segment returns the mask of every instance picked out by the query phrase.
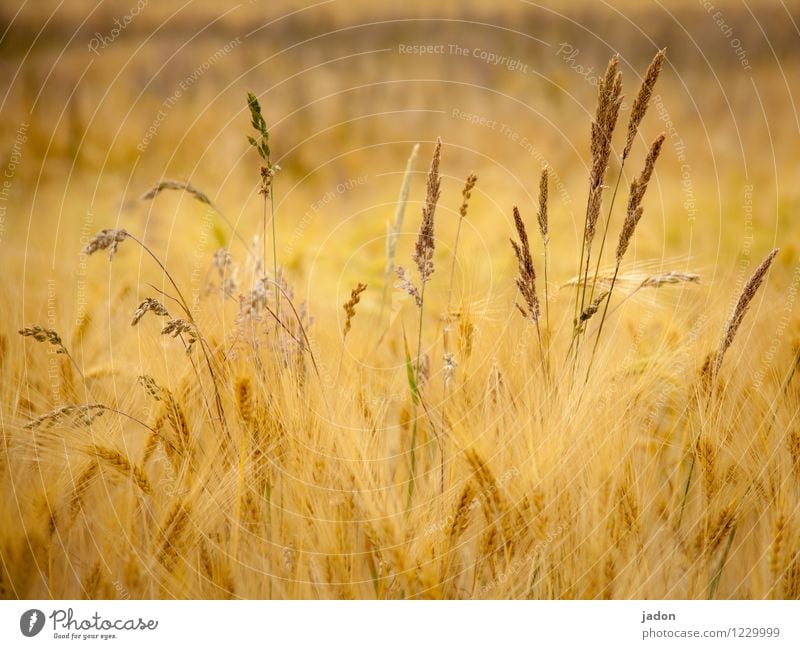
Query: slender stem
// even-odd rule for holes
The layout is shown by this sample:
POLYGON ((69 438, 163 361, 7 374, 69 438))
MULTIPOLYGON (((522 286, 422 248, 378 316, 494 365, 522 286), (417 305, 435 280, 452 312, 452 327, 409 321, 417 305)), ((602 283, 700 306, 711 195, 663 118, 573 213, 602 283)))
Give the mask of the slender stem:
MULTIPOLYGON (((451 306, 454 283, 454 279, 458 248, 462 223, 464 217, 460 216, 458 222, 452 257, 448 295, 447 306, 445 314, 445 327, 443 335, 443 343, 444 351, 448 352, 448 336, 450 324, 451 306)), ((445 457, 444 444, 440 441, 441 458, 440 465, 440 488, 442 494, 444 492, 445 472, 445 457)), ((448 387, 445 383, 444 392, 444 398, 442 406, 442 419, 443 426, 445 429, 447 425, 446 414, 446 408, 448 396, 448 387)))
POLYGON ((615 267, 614 273, 608 294, 605 299, 604 310, 600 322, 591 355, 585 379, 585 383, 588 382, 590 372, 597 350, 606 317, 620 266, 618 261, 615 267))
POLYGON ((582 288, 580 306, 580 312, 578 313, 583 313, 586 305, 586 293, 588 282, 588 273, 590 265, 591 255, 591 246, 590 242, 587 246, 586 257, 585 261, 584 278, 582 284, 582 288))
MULTIPOLYGON (((270 184, 270 197, 271 209, 272 231, 273 259, 273 268, 276 292, 276 314, 280 315, 280 292, 278 282, 277 248, 276 225, 274 202, 274 187, 270 184)), ((266 220, 265 223, 265 245, 266 247, 266 220)), ((266 248, 264 258, 266 264, 266 248)), ((265 205, 265 216, 266 214, 266 203, 265 205)))
MULTIPOLYGON (((588 282, 588 271, 590 264, 590 257, 591 251, 590 244, 586 245, 585 269, 580 269, 584 276, 582 283, 580 276, 578 280, 579 292, 581 293, 580 306, 577 314, 583 314, 585 307, 586 286, 588 282)), ((573 365, 572 374, 572 382, 574 383, 578 362, 581 338, 581 334, 579 316, 576 316, 574 334, 575 339, 573 365)))
POLYGON ((164 265, 160 260, 145 243, 133 235, 127 232, 127 237, 135 241, 158 265, 175 290, 178 296, 180 305, 193 324, 195 324, 195 320, 191 312, 186 300, 172 276, 164 265))
MULTIPOLYGON (((691 448, 691 460, 681 504, 678 521, 678 526, 682 525, 681 524, 687 500, 696 462, 696 448, 702 433, 702 425, 700 430, 694 438, 691 448)), ((716 377, 712 375, 708 390, 708 394, 705 406, 705 413, 707 416, 712 397, 714 388, 713 384, 716 377)))
POLYGON ((262 270, 263 275, 266 275, 267 259, 267 196, 262 190, 262 194, 263 198, 262 203, 262 270))
POLYGON ((541 366, 545 382, 545 387, 549 392, 549 375, 548 370, 546 367, 545 353, 541 335, 540 328, 538 320, 535 321, 536 326, 538 342, 540 352, 541 360, 541 366))
POLYGON ((408 490, 407 510, 410 510, 414 490, 416 463, 416 456, 415 452, 417 428, 417 402, 420 397, 419 392, 419 385, 420 365, 422 342, 422 334, 425 290, 427 282, 423 280, 420 295, 420 308, 418 334, 418 341, 416 359, 416 365, 414 375, 416 394, 412 396, 412 422, 412 432, 410 448, 410 476, 408 490))
MULTIPOLYGON (((599 270, 610 224, 610 220, 618 190, 622 176, 625 162, 625 158, 623 156, 611 200, 601 241, 600 248, 597 258, 595 271, 589 296, 588 304, 590 304, 594 298, 594 294, 599 273, 599 270)), ((587 255, 580 309, 581 314, 586 304, 585 298, 588 281, 588 273, 590 262, 590 243, 587 247, 587 255)), ((573 371, 577 368, 577 360, 581 334, 580 330, 576 328, 578 338, 575 347, 575 362, 573 367, 573 371)), ((576 327, 578 323, 576 315, 576 327)))
POLYGON ((714 599, 720 580, 721 576, 732 546, 735 536, 738 524, 734 523, 729 534, 727 543, 714 574, 711 582, 709 586, 709 599, 714 599))
POLYGON ((547 374, 549 378, 551 369, 550 365, 550 340, 552 335, 550 327, 549 308, 549 293, 548 270, 548 241, 544 240, 544 287, 545 309, 547 340, 547 344, 545 348, 545 358, 547 366, 547 374))
MULTIPOLYGON (((283 288, 279 286, 277 282, 272 282, 275 284, 276 288, 283 296, 289 305, 294 315, 304 339, 306 347, 310 356, 314 370, 321 384, 322 384, 321 376, 307 333, 300 317, 292 301, 283 288)), ((283 327, 288 333, 288 330, 278 317, 277 314, 272 313, 267 306, 267 309, 283 327)), ((292 335, 292 338, 296 340, 299 345, 300 341, 296 337, 292 335)))
POLYGON ((139 419, 123 411, 100 404, 97 404, 105 410, 124 417, 140 425, 148 430, 171 448, 174 452, 179 453, 178 449, 158 431, 139 419))
POLYGON ((449 318, 449 311, 451 303, 454 285, 454 275, 457 258, 457 254, 463 217, 460 217, 458 223, 453 252, 448 293, 447 307, 448 307, 447 314, 449 318))
POLYGON ((549 305, 548 262, 548 243, 546 240, 544 243, 544 289, 545 305, 546 325, 548 334, 549 336, 550 330, 549 305))
MULTIPOLYGON (((584 264, 584 258, 586 247, 586 222, 584 225, 584 231, 581 246, 581 251, 577 277, 575 302, 573 324, 574 328, 578 326, 580 296, 581 286, 581 276, 584 264)), ((588 212, 587 217, 588 219, 588 212)))
POLYGON ((65 346, 62 345, 61 348, 69 360, 75 368, 79 374, 85 385, 86 383, 86 379, 84 374, 80 367, 65 346))
POLYGON ((610 225, 610 221, 615 201, 620 184, 626 159, 623 157, 620 167, 608 212, 600 247, 599 253, 597 258, 596 267, 589 299, 590 305, 593 300, 601 262, 607 236, 610 225))
POLYGON ((423 316, 425 290, 426 286, 426 282, 423 280, 420 297, 420 303, 419 323, 418 332, 417 361, 415 371, 415 381, 418 387, 420 363, 422 340, 423 316))
POLYGON ((684 490, 678 519, 678 526, 680 527, 688 497, 691 482, 695 466, 696 458, 696 454, 694 448, 692 450, 690 465, 684 490))
POLYGON ((127 236, 140 245, 158 265, 175 290, 179 299, 179 303, 197 332, 201 344, 200 346, 206 362, 212 381, 214 387, 215 397, 215 403, 222 428, 230 441, 232 441, 232 437, 228 429, 219 388, 217 381, 206 346, 205 342, 187 302, 174 279, 162 262, 143 242, 133 235, 127 232, 127 236))
POLYGON ((338 381, 341 371, 343 364, 343 359, 345 351, 346 345, 346 336, 343 336, 342 342, 336 376, 337 381, 338 381))

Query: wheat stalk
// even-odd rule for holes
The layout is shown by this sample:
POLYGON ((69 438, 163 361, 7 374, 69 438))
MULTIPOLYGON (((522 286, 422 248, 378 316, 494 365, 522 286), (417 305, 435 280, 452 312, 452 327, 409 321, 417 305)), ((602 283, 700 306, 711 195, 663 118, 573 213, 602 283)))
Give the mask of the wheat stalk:
POLYGON ((455 269, 462 225, 463 221, 467 216, 471 194, 477 181, 477 175, 472 171, 466 179, 464 187, 462 191, 462 202, 459 211, 459 216, 452 256, 446 315, 449 318, 454 283, 455 269))

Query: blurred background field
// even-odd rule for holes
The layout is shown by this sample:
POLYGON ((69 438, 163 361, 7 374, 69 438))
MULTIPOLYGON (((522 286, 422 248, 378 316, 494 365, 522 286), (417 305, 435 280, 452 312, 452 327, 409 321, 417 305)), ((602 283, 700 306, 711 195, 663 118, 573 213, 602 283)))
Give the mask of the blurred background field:
MULTIPOLYGON (((10 174, 1 235, 7 280, 3 286, 12 325, 46 315, 46 278, 56 284, 58 320, 76 322, 94 298, 114 299, 116 278, 79 269, 80 240, 102 227, 118 226, 137 231, 169 259, 181 258, 175 274, 198 291, 214 249, 228 245, 237 259, 245 253, 225 224, 204 219, 205 208, 184 195, 164 195, 151 204, 138 199, 152 184, 165 178, 188 181, 212 198, 246 241, 259 234, 258 162, 244 139, 249 127, 244 98, 248 89, 260 96, 271 132, 273 155, 282 168, 276 186, 280 264, 317 317, 335 317, 354 282, 382 283, 386 231, 410 149, 416 141, 424 144, 417 166, 399 259, 408 254, 415 235, 429 152, 436 135, 445 140, 443 197, 437 227, 442 256, 452 244, 463 179, 473 169, 480 177, 461 242, 464 261, 458 265, 458 289, 469 299, 510 301, 512 258, 507 247, 513 203, 533 219, 538 172, 545 163, 552 169, 552 290, 575 273, 586 195, 589 127, 596 98, 596 80, 612 53, 620 52, 627 98, 632 96, 655 49, 667 47, 668 59, 622 186, 634 175, 650 141, 662 130, 669 132, 631 259, 660 261, 662 270, 700 271, 708 287, 741 281, 753 258, 781 241, 786 264, 799 252, 788 235, 800 202, 797 105, 799 61, 797 15, 781 2, 720 3, 712 11, 699 2, 651 3, 408 3, 387 5, 364 2, 278 3, 165 2, 134 4, 123 0, 98 4, 45 2, 3 5, 0 75, 4 89, 0 127, 4 166, 10 174), (435 48, 420 54, 407 53, 419 46, 435 48)), ((379 300, 366 300, 363 309, 376 310, 379 300)), ((622 223, 619 209, 611 232, 622 223)))
MULTIPOLYGON (((139 205, 136 198, 162 177, 189 181, 212 197, 248 239, 258 229, 257 164, 244 138, 248 125, 243 96, 251 89, 261 98, 271 130, 274 155, 282 168, 277 190, 280 236, 299 242, 282 256, 297 280, 309 278, 311 263, 323 275, 373 276, 381 271, 382 239, 410 147, 441 135, 445 143, 442 233, 450 231, 463 179, 473 168, 480 174, 475 207, 463 244, 476 263, 488 263, 484 246, 505 245, 512 205, 533 206, 539 167, 548 163, 560 181, 553 191, 553 244, 574 252, 584 206, 588 131, 597 91, 592 83, 612 53, 620 52, 628 97, 657 47, 668 48, 668 62, 657 91, 663 104, 649 113, 637 149, 638 156, 670 119, 674 126, 656 176, 638 256, 692 256, 703 267, 723 253, 732 268, 746 236, 746 185, 753 185, 755 246, 764 250, 788 231, 798 204, 798 79, 797 16, 780 2, 718 3, 724 27, 699 2, 651 3, 414 3, 379 5, 367 2, 275 3, 158 2, 146 4, 105 48, 91 40, 108 39, 137 5, 122 0, 102 3, 6 3, 2 9, 3 157, 8 166, 21 125, 27 138, 15 169, 4 225, 4 255, 40 255, 42 263, 75 261, 81 224, 91 212, 93 226, 136 224, 165 246, 182 245, 198 234, 198 206, 179 199, 139 205), (403 46, 440 45, 445 53, 401 54, 403 46), (489 63, 486 54, 509 58, 515 69, 489 63), (745 66, 734 45, 747 54, 745 66)), ((555 275, 575 266, 572 256, 555 254, 555 275)), ((419 181, 411 200, 422 199, 419 181)))
MULTIPOLYGON (((424 197, 425 175, 435 139, 442 137, 442 194, 436 221, 438 273, 430 299, 443 308, 464 178, 474 169, 479 178, 461 237, 456 273, 456 300, 475 310, 483 340, 479 366, 488 373, 501 345, 519 335, 513 279, 516 266, 507 240, 513 231, 512 205, 518 205, 534 233, 539 172, 550 166, 550 294, 559 301, 559 286, 575 275, 586 204, 590 125, 597 97, 596 81, 612 54, 619 53, 628 104, 656 50, 667 47, 667 59, 622 187, 638 173, 649 143, 662 131, 668 133, 625 268, 647 273, 679 271, 700 273, 702 282, 660 292, 644 349, 654 352, 686 339, 689 323, 705 312, 711 317, 701 345, 711 348, 745 279, 771 248, 781 246, 769 288, 762 293, 745 335, 757 347, 732 352, 743 371, 783 372, 792 359, 794 341, 783 337, 777 354, 766 355, 777 321, 796 289, 800 203, 800 87, 800 14, 795 3, 777 1, 543 1, 374 3, 365 0, 220 2, 171 0, 83 2, 9 0, 0 7, 0 246, 5 421, 20 421, 51 409, 54 400, 45 373, 39 350, 19 344, 16 329, 38 321, 59 330, 88 370, 122 377, 105 388, 123 403, 132 401, 137 373, 168 377, 182 355, 153 333, 127 327, 134 306, 165 280, 138 250, 126 245, 109 265, 82 257, 79 250, 100 227, 121 227, 139 235, 161 256, 190 296, 204 292, 214 251, 225 246, 240 263, 248 252, 226 223, 184 193, 166 193, 146 202, 140 196, 163 178, 189 182, 211 198, 246 243, 261 235, 258 159, 245 138, 251 130, 245 99, 248 90, 259 96, 270 131, 273 160, 282 167, 275 181, 278 259, 298 299, 316 319, 312 334, 335 368, 343 314, 341 305, 359 280, 370 284, 349 341, 361 368, 387 366, 394 391, 401 352, 398 330, 374 358, 364 351, 375 342, 385 263, 385 240, 410 150, 421 143, 397 261, 408 266, 424 197)), ((635 304, 610 325, 610 335, 634 339, 635 304)), ((625 594, 663 596, 658 586, 637 586, 634 575, 625 594)), ((211 304, 200 319, 232 327, 211 304)), ((610 231, 615 238, 623 217, 620 200, 610 231)), ((756 587, 727 591, 745 597, 763 593, 756 587)), ((602 265, 613 270, 613 243, 602 265)), ((609 179, 615 178, 619 160, 613 159, 609 179)))

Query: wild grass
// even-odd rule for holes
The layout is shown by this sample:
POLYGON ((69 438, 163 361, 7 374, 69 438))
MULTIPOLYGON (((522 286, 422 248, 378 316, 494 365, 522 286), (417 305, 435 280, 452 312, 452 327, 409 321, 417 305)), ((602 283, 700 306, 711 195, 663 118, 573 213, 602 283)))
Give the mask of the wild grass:
MULTIPOLYGON (((630 188, 611 267, 604 268, 603 247, 616 220, 611 199, 603 230, 598 229, 611 159, 630 160, 665 55, 661 51, 648 68, 621 143, 614 137, 623 95, 619 59, 613 57, 601 82, 588 153, 591 159, 586 209, 573 278, 547 275, 567 233, 562 216, 548 200, 549 166, 539 175, 536 225, 511 204, 493 260, 503 284, 488 306, 474 299, 454 277, 470 261, 461 245, 478 174, 447 168, 447 141, 423 143, 431 158, 411 257, 415 273, 398 266, 417 147, 408 160, 381 264, 340 299, 329 298, 337 316, 314 321, 304 305, 298 270, 281 267, 267 120, 252 93, 245 104, 258 137, 250 140, 260 156, 261 250, 247 248, 244 260, 225 249, 208 254, 210 266, 220 271, 220 291, 190 300, 172 268, 183 260, 161 255, 133 225, 103 229, 84 246, 84 255, 107 251, 111 266, 91 257, 91 274, 125 278, 137 246, 163 281, 157 295, 104 295, 91 305, 93 320, 109 313, 108 329, 143 347, 141 366, 112 365, 106 357, 108 331, 98 327, 73 337, 84 353, 48 323, 20 329, 21 337, 3 344, 3 371, 20 389, 3 388, 0 516, 20 522, 0 530, 0 593, 5 597, 610 598, 797 597, 800 592, 800 550, 795 502, 800 494, 800 439, 796 432, 798 342, 787 329, 773 371, 756 380, 752 367, 765 349, 755 332, 769 316, 776 291, 769 269, 786 265, 776 248, 735 295, 725 284, 711 286, 713 311, 693 299, 702 275, 684 267, 629 272, 623 264, 648 208, 645 192, 654 175, 664 136, 654 139, 630 188), (680 308, 671 313, 641 303, 667 293, 680 296, 680 308), (451 205, 455 229, 440 228, 451 205), (384 281, 384 293, 366 292, 367 284, 384 281), (464 184, 448 193, 450 171, 464 184), (392 318, 384 318, 388 294, 393 299, 392 318), (730 314, 722 304, 739 297, 730 314), (76 397, 59 404, 54 393, 76 397), (45 352, 55 350, 55 372, 45 352), (537 225, 541 242, 527 236, 537 225)), ((150 200, 165 190, 186 191, 201 203, 214 206, 206 194, 189 184, 163 180, 145 195, 150 200)), ((243 242, 254 233, 233 233, 243 242)))

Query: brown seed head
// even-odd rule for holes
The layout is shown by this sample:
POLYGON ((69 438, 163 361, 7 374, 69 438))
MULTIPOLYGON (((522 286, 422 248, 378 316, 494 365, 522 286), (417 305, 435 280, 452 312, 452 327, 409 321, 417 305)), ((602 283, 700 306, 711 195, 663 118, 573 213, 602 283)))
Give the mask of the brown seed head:
POLYGON ((427 192, 425 204, 423 208, 423 216, 413 257, 420 274, 422 283, 426 283, 434 271, 433 257, 435 248, 434 229, 434 216, 436 207, 440 194, 441 178, 438 171, 441 154, 441 139, 437 137, 437 142, 435 147, 427 180, 427 192))
POLYGON ((100 250, 104 250, 108 249, 109 253, 108 252, 110 261, 117 250, 118 244, 124 240, 128 235, 127 231, 123 229, 103 229, 96 234, 86 245, 83 249, 83 254, 90 255, 100 250))
POLYGON ((526 229, 518 208, 514 206, 513 211, 516 229, 520 240, 519 244, 511 238, 511 244, 518 262, 518 275, 516 283, 527 306, 527 311, 522 307, 517 305, 525 317, 529 317, 538 323, 540 312, 540 305, 536 290, 536 276, 534 268, 526 229))
POLYGON ((151 311, 157 315, 164 316, 170 316, 165 306, 154 298, 147 298, 141 302, 134 314, 131 324, 131 326, 135 326, 148 311, 151 311))
POLYGON ((653 143, 646 159, 644 168, 639 177, 632 182, 629 195, 626 218, 619 239, 616 256, 617 264, 621 263, 623 257, 629 245, 632 236, 643 212, 641 204, 665 138, 663 132, 653 143))
POLYGON ((664 62, 666 49, 662 49, 656 53, 647 70, 645 76, 631 110, 631 114, 628 125, 628 129, 626 143, 622 157, 623 161, 628 157, 636 134, 641 123, 645 115, 652 92, 664 62))
POLYGON ((539 192, 539 208, 537 216, 540 232, 543 242, 547 244, 549 239, 548 232, 548 215, 547 211, 548 193, 548 177, 549 171, 546 165, 542 170, 540 179, 539 192))
POLYGON ((465 218, 467 214, 469 201, 473 189, 477 181, 477 175, 473 172, 469 174, 466 180, 464 189, 462 191, 462 203, 459 211, 461 218, 465 218))
POLYGON ((347 335, 351 328, 351 322, 355 314, 355 306, 359 303, 361 294, 366 290, 367 285, 359 282, 357 286, 352 291, 349 299, 343 306, 346 314, 346 318, 343 333, 343 339, 347 335))
POLYGON ((589 197, 587 205, 586 230, 586 246, 591 246, 600 212, 605 178, 610 158, 612 137, 617 121, 622 97, 621 93, 622 87, 621 74, 617 71, 619 58, 616 54, 610 61, 605 74, 599 85, 597 110, 591 129, 591 143, 592 165, 590 173, 589 197))
POLYGON ((743 290, 726 327, 725 333, 717 355, 713 375, 717 375, 721 366, 725 353, 731 345, 741 323, 771 264, 779 249, 775 248, 757 268, 743 290))
POLYGON ((599 309, 600 306, 608 295, 608 291, 603 291, 593 300, 591 304, 584 309, 580 316, 580 321, 581 323, 585 322, 595 315, 599 309))
POLYGON ((152 200, 164 190, 184 191, 200 202, 205 204, 212 205, 212 202, 208 196, 189 183, 171 180, 162 180, 145 193, 140 200, 152 200))
POLYGON ((418 307, 422 307, 422 300, 420 292, 413 283, 405 269, 401 266, 397 266, 396 271, 399 281, 395 286, 405 291, 409 295, 414 298, 415 302, 418 307))

